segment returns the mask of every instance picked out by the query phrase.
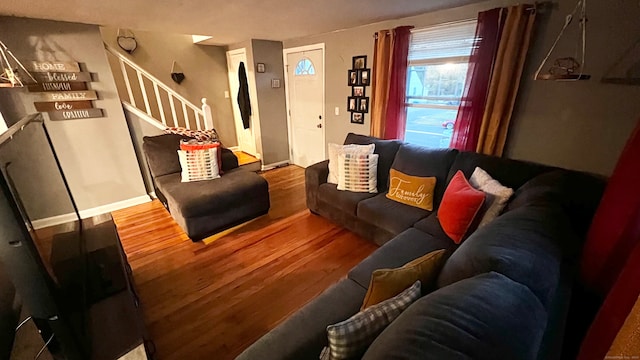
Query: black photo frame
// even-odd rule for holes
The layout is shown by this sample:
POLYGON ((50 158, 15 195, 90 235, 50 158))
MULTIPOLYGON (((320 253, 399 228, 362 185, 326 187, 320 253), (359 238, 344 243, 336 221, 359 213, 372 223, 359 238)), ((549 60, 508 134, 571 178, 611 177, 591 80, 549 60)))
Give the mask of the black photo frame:
POLYGON ((347 102, 347 109, 349 112, 353 112, 357 111, 359 104, 358 98, 351 96, 349 96, 347 102))
POLYGON ((368 113, 369 111, 369 97, 360 97, 362 98, 358 98, 357 106, 357 110, 356 111, 364 113, 368 113))
POLYGON ((351 123, 358 124, 364 124, 364 113, 358 112, 352 112, 351 115, 351 123))
POLYGON ((366 96, 365 91, 366 93, 366 89, 365 86, 360 86, 360 85, 358 86, 352 86, 352 96, 355 97, 362 97, 366 96))
POLYGON ((366 86, 370 85, 371 74, 371 70, 369 69, 361 69, 363 70, 358 70, 358 81, 359 85, 363 85, 366 86))
POLYGON ((359 75, 356 70, 348 70, 348 86, 351 86, 358 85, 359 79, 359 75))
POLYGON ((361 69, 366 69, 366 64, 367 56, 365 55, 361 55, 357 56, 352 57, 352 69, 356 70, 361 69))

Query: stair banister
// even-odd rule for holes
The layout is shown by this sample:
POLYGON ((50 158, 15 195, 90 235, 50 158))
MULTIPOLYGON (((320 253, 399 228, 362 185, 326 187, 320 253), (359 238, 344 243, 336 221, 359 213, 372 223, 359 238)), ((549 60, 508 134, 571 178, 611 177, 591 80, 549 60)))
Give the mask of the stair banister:
POLYGON ((172 126, 176 127, 181 126, 191 130, 192 125, 189 119, 189 113, 192 112, 196 128, 200 130, 201 128, 209 129, 213 128, 213 121, 211 113, 211 109, 207 102, 206 98, 202 98, 202 108, 198 107, 145 70, 114 48, 104 43, 107 53, 115 57, 118 61, 120 70, 122 74, 127 91, 128 101, 121 98, 123 104, 128 104, 130 108, 136 108, 138 112, 146 114, 145 121, 150 121, 149 118, 158 123, 153 126, 162 127, 172 126), (135 101, 133 89, 133 85, 129 79, 127 67, 135 71, 135 77, 138 81, 137 85, 140 89, 144 104, 142 107, 135 101), (160 116, 160 120, 154 118, 151 104, 149 100, 150 95, 144 80, 150 81, 153 86, 153 94, 155 95, 156 105, 160 116), (169 124, 162 99, 162 92, 166 93, 166 97, 169 103, 171 112, 171 124, 169 124), (184 124, 180 124, 181 120, 178 115, 174 101, 178 101, 181 111, 184 124))

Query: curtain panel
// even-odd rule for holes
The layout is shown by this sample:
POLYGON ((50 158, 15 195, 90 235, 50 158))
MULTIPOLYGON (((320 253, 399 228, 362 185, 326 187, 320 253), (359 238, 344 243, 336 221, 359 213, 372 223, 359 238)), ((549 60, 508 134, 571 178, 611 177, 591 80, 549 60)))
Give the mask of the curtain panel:
POLYGON ((515 6, 492 10, 479 14, 477 34, 486 35, 478 39, 478 47, 472 54, 463 98, 454 129, 451 145, 459 150, 476 152, 489 155, 502 156, 524 65, 532 34, 536 13, 533 5, 522 4, 515 6))
POLYGON ((406 96, 407 60, 412 26, 403 26, 390 30, 378 31, 375 35, 372 82, 371 113, 371 135, 383 139, 404 139, 406 119, 406 110, 405 106, 406 96))

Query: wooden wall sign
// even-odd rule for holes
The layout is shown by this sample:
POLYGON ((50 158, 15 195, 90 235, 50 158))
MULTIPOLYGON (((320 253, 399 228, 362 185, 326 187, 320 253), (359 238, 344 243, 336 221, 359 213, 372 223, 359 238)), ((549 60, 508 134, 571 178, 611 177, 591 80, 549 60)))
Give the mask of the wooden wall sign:
POLYGON ((92 82, 91 74, 88 72, 45 72, 39 73, 35 72, 32 74, 38 82, 92 82))
POLYGON ((97 100, 97 92, 90 90, 88 91, 78 91, 56 92, 46 92, 40 94, 41 101, 69 101, 92 100, 97 100))
POLYGON ((34 102, 35 107, 38 112, 60 111, 65 110, 69 110, 88 109, 93 108, 92 102, 87 100, 88 101, 72 101, 64 102, 66 101, 56 102, 34 102))
POLYGON ((76 110, 54 111, 48 112, 50 120, 61 120, 82 119, 103 117, 102 109, 92 108, 93 109, 76 110))
POLYGON ((32 84, 28 85, 28 92, 37 92, 60 91, 70 91, 87 90, 87 84, 83 82, 42 82, 44 83, 32 84))
POLYGON ((80 68, 78 62, 44 62, 32 61, 30 64, 30 70, 34 72, 80 72, 80 68))

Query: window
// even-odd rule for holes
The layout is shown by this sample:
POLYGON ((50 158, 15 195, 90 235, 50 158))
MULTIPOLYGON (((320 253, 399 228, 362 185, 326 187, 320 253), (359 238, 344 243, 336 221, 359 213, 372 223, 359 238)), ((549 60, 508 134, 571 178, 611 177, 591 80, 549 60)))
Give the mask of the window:
POLYGON ((469 58, 474 41, 476 24, 476 20, 443 25, 413 31, 409 50, 407 78, 406 101, 407 119, 406 126, 405 141, 433 148, 448 148, 450 142, 462 94, 464 90, 469 58))
POLYGON ((312 62, 307 58, 302 58, 297 64, 295 70, 294 75, 298 76, 309 75, 315 75, 315 69, 312 62))

